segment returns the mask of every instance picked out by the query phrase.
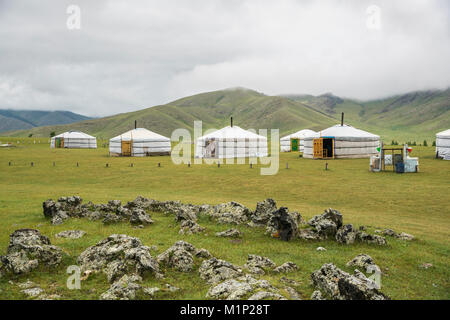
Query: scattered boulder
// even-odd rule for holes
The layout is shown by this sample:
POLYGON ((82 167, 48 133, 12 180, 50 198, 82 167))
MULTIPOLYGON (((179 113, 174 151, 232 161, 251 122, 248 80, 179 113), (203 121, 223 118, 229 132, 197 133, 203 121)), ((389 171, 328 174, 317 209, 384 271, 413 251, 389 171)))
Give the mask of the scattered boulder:
POLYGON ((195 254, 196 250, 194 246, 184 241, 178 241, 171 247, 167 249, 164 253, 160 254, 157 258, 158 263, 162 263, 173 269, 183 272, 189 272, 193 269, 194 263, 193 254, 195 254))
POLYGON ((326 300, 322 295, 321 291, 317 290, 313 292, 311 296, 311 300, 326 300))
POLYGON ((301 298, 299 294, 294 288, 290 287, 285 287, 284 289, 287 291, 291 300, 301 300, 301 298))
POLYGON ((193 220, 183 220, 181 224, 179 234, 189 234, 187 235, 193 234, 200 233, 204 231, 205 229, 206 228, 202 227, 197 223, 193 220))
POLYGON ((352 244, 355 242, 356 236, 356 232, 354 229, 352 224, 347 224, 338 229, 338 230, 335 237, 337 242, 344 244, 352 244))
POLYGON ((34 298, 38 296, 45 291, 42 288, 38 287, 33 287, 35 288, 31 288, 22 290, 20 291, 29 297, 32 298, 34 298))
POLYGON ((298 266, 294 263, 289 261, 290 262, 286 262, 279 266, 274 269, 273 271, 277 273, 286 273, 293 272, 298 270, 298 266))
POLYGON ((233 202, 223 203, 215 206, 209 209, 207 212, 212 218, 216 219, 218 223, 229 224, 238 224, 247 223, 252 212, 246 207, 239 203, 232 201, 233 202))
POLYGON ((160 291, 160 288, 156 287, 151 287, 153 288, 145 288, 144 287, 143 292, 153 298, 155 297, 156 293, 160 291))
POLYGON ((320 247, 320 246, 316 248, 316 251, 323 252, 321 251, 326 251, 326 248, 322 247, 320 247))
POLYGON ((195 254, 195 257, 199 258, 208 259, 212 258, 212 257, 211 253, 207 250, 203 248, 199 249, 198 249, 195 254))
POLYGON ((153 224, 153 220, 151 219, 150 215, 145 212, 145 210, 138 208, 133 208, 131 212, 131 216, 129 220, 129 222, 133 225, 146 225, 153 224))
POLYGON ((39 231, 34 229, 20 229, 13 232, 10 236, 10 240, 6 256, 0 256, 0 260, 2 263, 1 270, 18 274, 27 273, 35 269, 40 265, 45 265, 51 267, 58 265, 61 261, 62 257, 62 250, 58 247, 51 244, 49 238, 43 235, 41 235, 39 231))
POLYGON ((165 286, 167 291, 172 292, 176 292, 180 290, 181 290, 181 289, 175 286, 169 285, 171 284, 166 284, 165 286))
POLYGON ((311 241, 312 240, 323 240, 324 238, 319 233, 314 230, 310 229, 300 229, 298 233, 298 237, 299 239, 311 241))
POLYGON ((369 244, 382 245, 387 245, 386 239, 384 237, 377 235, 370 235, 363 231, 358 231, 356 234, 356 240, 360 241, 361 242, 369 244))
POLYGON ((122 222, 125 220, 124 217, 121 216, 115 213, 108 213, 104 215, 103 223, 106 225, 118 223, 122 222))
POLYGON ((347 263, 346 265, 349 267, 358 267, 369 272, 377 271, 381 272, 381 269, 376 265, 374 261, 369 255, 365 254, 359 254, 354 258, 347 263))
POLYGON ((211 284, 215 284, 225 280, 239 277, 243 274, 242 270, 238 267, 226 261, 215 258, 213 258, 203 261, 199 269, 199 273, 201 278, 211 284))
POLYGON ((280 282, 285 283, 283 284, 287 284, 291 286, 300 286, 301 284, 301 283, 293 279, 290 279, 283 276, 283 277, 280 278, 280 282))
POLYGON ((175 220, 178 222, 182 222, 187 220, 190 221, 197 221, 197 212, 193 208, 187 207, 189 208, 179 208, 176 212, 175 220))
POLYGON ((309 225, 315 228, 316 231, 322 236, 326 238, 329 237, 335 237, 338 230, 343 224, 343 219, 342 214, 338 211, 330 208, 325 210, 323 214, 314 216, 313 218, 308 221, 309 225))
POLYGON ((275 200, 269 198, 261 202, 258 202, 256 206, 256 210, 252 213, 250 218, 251 220, 249 224, 251 225, 249 226, 266 226, 272 215, 277 209, 275 200))
POLYGON ((272 215, 267 225, 266 232, 273 237, 279 238, 284 241, 288 241, 297 236, 298 232, 298 224, 294 216, 289 213, 287 207, 282 207, 275 211, 272 215))
POLYGON ((266 257, 250 254, 249 253, 247 261, 244 267, 248 269, 250 273, 255 274, 261 274, 261 275, 265 274, 265 270, 269 269, 273 269, 277 266, 276 265, 273 261, 266 257))
POLYGON ((415 239, 416 238, 412 235, 404 232, 402 232, 395 237, 401 240, 410 241, 411 241, 415 239))
POLYGON ((258 291, 250 297, 249 296, 248 300, 287 300, 285 297, 279 294, 271 292, 265 291, 258 291))
POLYGON ((218 237, 225 237, 234 238, 238 238, 242 237, 242 233, 237 229, 233 228, 221 232, 217 232, 215 235, 218 237))
POLYGON ((122 234, 114 234, 88 248, 80 254, 77 261, 81 268, 81 270, 85 275, 89 275, 90 273, 103 271, 107 276, 109 282, 112 283, 126 274, 130 274, 135 273, 140 276, 149 273, 154 275, 160 277, 158 262, 151 256, 149 247, 143 245, 139 239, 122 234))
POLYGON ((54 236, 58 238, 59 238, 78 239, 82 237, 86 234, 86 232, 81 230, 67 230, 65 231, 60 232, 54 236))
POLYGON ((379 291, 375 282, 369 279, 363 274, 357 270, 355 270, 355 274, 351 275, 341 270, 331 263, 328 263, 323 265, 320 269, 311 274, 311 278, 314 286, 319 290, 325 293, 329 297, 334 300, 385 300, 389 298, 379 291))
POLYGON ((132 275, 127 275, 125 274, 119 279, 111 284, 110 288, 100 296, 100 300, 131 300, 135 299, 138 291, 142 289, 141 285, 138 283, 142 281, 142 278, 139 276, 134 274, 132 275))

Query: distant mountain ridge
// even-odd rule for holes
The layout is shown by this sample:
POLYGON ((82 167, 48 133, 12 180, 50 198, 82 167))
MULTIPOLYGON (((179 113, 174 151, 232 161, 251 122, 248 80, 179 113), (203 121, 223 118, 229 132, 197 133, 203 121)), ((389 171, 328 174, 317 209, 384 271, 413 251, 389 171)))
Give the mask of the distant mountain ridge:
POLYGON ((0 109, 0 132, 4 132, 16 130, 28 129, 36 127, 54 125, 62 125, 91 119, 93 118, 67 111, 50 111, 22 110, 0 109))
POLYGON ((50 132, 60 133, 71 130, 79 130, 100 138, 108 139, 133 128, 136 119, 138 127, 144 127, 163 135, 170 137, 173 131, 178 128, 184 128, 192 132, 195 120, 203 121, 203 130, 214 128, 219 129, 229 124, 231 115, 235 124, 245 129, 278 129, 281 136, 306 128, 317 131, 340 123, 341 111, 345 113, 345 123, 379 135, 387 142, 394 140, 401 142, 416 141, 421 144, 425 138, 430 142, 434 139, 435 133, 450 128, 450 89, 440 90, 419 91, 377 100, 361 101, 336 96, 330 93, 317 96, 309 95, 291 95, 269 96, 253 90, 242 88, 234 88, 197 94, 176 100, 168 103, 132 112, 124 113, 102 118, 92 119, 64 125, 53 125, 6 133, 5 135, 18 136, 26 136, 31 133, 35 136, 49 137, 50 132))

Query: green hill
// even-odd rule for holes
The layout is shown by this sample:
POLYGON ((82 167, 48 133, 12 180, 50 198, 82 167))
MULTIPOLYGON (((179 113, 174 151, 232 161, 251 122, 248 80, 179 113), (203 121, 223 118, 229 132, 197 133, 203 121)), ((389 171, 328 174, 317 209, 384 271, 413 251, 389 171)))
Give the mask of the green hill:
POLYGON ((388 142, 392 139, 402 142, 415 141, 422 144, 424 139, 433 141, 437 132, 450 128, 450 89, 440 90, 418 91, 378 100, 361 101, 337 97, 331 94, 326 94, 318 96, 306 95, 284 95, 288 99, 306 104, 317 110, 333 117, 340 122, 341 112, 345 112, 345 122, 352 125, 380 135, 388 142))
POLYGON ((120 114, 113 116, 74 123, 69 125, 48 126, 13 132, 8 135, 15 136, 25 136, 32 132, 34 136, 49 136, 50 132, 58 133, 70 130, 80 130, 100 138, 109 138, 124 132, 134 127, 134 120, 138 121, 138 127, 144 127, 156 132, 170 137, 173 130, 179 128, 186 128, 192 132, 195 120, 203 120, 203 130, 214 128, 221 128, 229 124, 230 117, 233 116, 234 124, 243 128, 261 129, 280 128, 280 134, 286 134, 306 127, 316 130, 332 125, 335 121, 328 115, 323 114, 299 102, 276 96, 267 96, 258 92, 242 88, 236 88, 199 94, 174 101, 167 104, 153 107, 133 112, 120 114))
POLYGON ((63 124, 68 124, 81 121, 86 120, 91 118, 78 114, 67 111, 46 111, 24 110, 18 110, 0 109, 0 132, 5 132, 15 130, 29 129, 34 127, 63 124))

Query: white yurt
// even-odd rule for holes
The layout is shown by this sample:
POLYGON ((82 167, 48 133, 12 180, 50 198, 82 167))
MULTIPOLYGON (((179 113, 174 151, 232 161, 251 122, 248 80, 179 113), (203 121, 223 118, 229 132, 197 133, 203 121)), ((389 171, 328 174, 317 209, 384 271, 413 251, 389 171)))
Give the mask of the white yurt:
POLYGON ((283 152, 297 151, 294 146, 292 146, 293 139, 298 141, 295 142, 298 143, 299 149, 298 151, 303 152, 304 146, 304 138, 308 136, 310 136, 316 134, 316 132, 309 129, 304 129, 299 131, 283 137, 280 140, 280 151, 283 152))
POLYGON ((51 138, 50 142, 51 148, 97 148, 97 143, 96 138, 85 133, 77 131, 69 131, 55 136, 51 138))
POLYGON ((380 136, 361 130, 345 124, 339 124, 323 130, 311 136, 306 137, 304 140, 304 148, 303 157, 308 158, 322 159, 325 158, 364 158, 378 154, 377 148, 380 146, 380 136))
POLYGON ((216 158, 220 159, 227 158, 262 157, 268 156, 267 138, 266 137, 241 128, 240 127, 231 125, 203 136, 197 139, 195 157, 200 158, 216 158))
POLYGON ((171 149, 171 144, 170 139, 166 137, 151 131, 144 128, 135 128, 109 140, 109 151, 111 156, 142 156, 165 155, 170 155, 171 149))
POLYGON ((447 158, 450 157, 450 129, 443 131, 436 134, 436 153, 437 157, 443 158, 447 158))

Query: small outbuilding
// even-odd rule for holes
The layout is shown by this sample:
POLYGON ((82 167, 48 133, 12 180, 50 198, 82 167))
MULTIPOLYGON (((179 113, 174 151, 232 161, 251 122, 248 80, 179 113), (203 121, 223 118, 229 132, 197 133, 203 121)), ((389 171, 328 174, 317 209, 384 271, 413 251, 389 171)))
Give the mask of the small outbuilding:
POLYGON ((50 143, 51 148, 76 148, 97 149, 97 142, 96 138, 85 133, 78 131, 69 131, 55 136, 51 138, 50 143))
POLYGON ((304 139, 304 149, 303 156, 306 158, 322 159, 333 158, 367 158, 378 154, 377 148, 380 146, 380 136, 361 130, 345 124, 338 124, 317 133, 304 139))
POLYGON ((109 143, 109 150, 110 156, 142 156, 170 155, 171 151, 171 143, 169 138, 156 133, 144 128, 138 128, 131 130, 124 133, 111 139, 109 143))
POLYGON ((197 139, 195 157, 200 158, 216 158, 220 159, 225 158, 264 157, 268 155, 267 137, 252 132, 231 124, 231 125, 203 136, 197 139))
POLYGON ((443 131, 436 134, 436 157, 443 158, 450 158, 450 129, 443 131))
POLYGON ((308 136, 310 136, 316 134, 316 132, 308 129, 304 129, 299 131, 283 137, 280 140, 280 151, 283 152, 294 152, 298 151, 303 152, 304 148, 304 138, 308 136))

